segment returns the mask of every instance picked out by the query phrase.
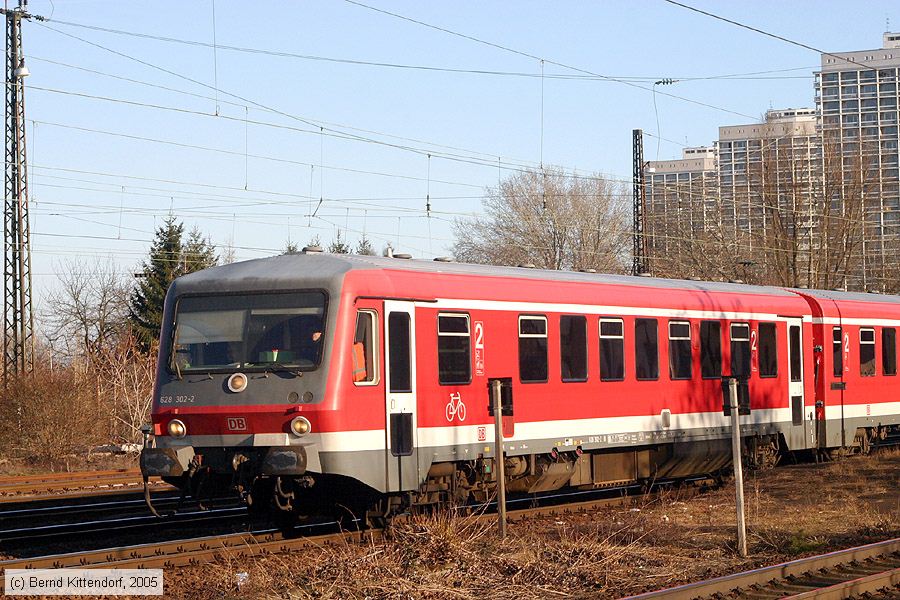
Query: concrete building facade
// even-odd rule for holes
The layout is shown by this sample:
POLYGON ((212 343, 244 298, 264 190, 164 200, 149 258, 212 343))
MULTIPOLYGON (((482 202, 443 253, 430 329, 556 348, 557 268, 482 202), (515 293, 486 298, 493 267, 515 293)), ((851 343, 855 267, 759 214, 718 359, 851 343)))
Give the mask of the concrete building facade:
POLYGON ((898 104, 898 69, 900 65, 900 33, 885 33, 881 49, 823 54, 821 58, 821 70, 815 73, 816 107, 819 112, 822 140, 830 170, 839 172, 840 195, 844 202, 860 202, 863 208, 864 222, 859 267, 865 279, 863 287, 878 288, 896 270, 900 248, 900 151, 898 147, 898 104))
POLYGON ((648 162, 645 169, 646 231, 649 256, 667 256, 705 230, 719 223, 718 204, 718 185, 715 162, 715 148, 711 146, 684 148, 681 159, 648 162))

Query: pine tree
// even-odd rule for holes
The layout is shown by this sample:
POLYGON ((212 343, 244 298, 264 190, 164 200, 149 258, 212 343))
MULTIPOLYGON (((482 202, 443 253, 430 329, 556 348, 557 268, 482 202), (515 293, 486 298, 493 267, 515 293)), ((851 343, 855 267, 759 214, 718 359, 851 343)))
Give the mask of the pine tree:
POLYGON ((174 279, 182 275, 214 266, 218 263, 215 246, 195 227, 184 241, 184 226, 172 215, 158 229, 147 260, 138 276, 140 280, 130 297, 128 319, 134 333, 144 351, 149 351, 158 338, 161 324, 166 292, 174 279))
POLYGON ((342 236, 341 230, 338 228, 336 238, 331 243, 328 248, 327 251, 334 254, 350 254, 350 246, 342 236))
POLYGON ((369 256, 373 256, 376 254, 375 250, 370 241, 364 233, 360 239, 359 239, 356 250, 356 254, 361 255, 369 256))
POLYGON ((300 253, 300 249, 296 243, 288 241, 290 242, 287 242, 283 251, 281 254, 284 255, 294 255, 300 253))
POLYGON ((204 237, 199 229, 195 226, 191 231, 188 236, 182 247, 182 253, 181 274, 189 273, 214 266, 218 263, 218 259, 215 246, 211 243, 208 237, 204 237))
POLYGON ((170 216, 157 230, 148 258, 145 262, 141 273, 137 275, 140 279, 130 298, 128 320, 143 350, 147 352, 159 337, 165 295, 170 284, 179 275, 182 250, 183 225, 177 222, 174 216, 170 216))

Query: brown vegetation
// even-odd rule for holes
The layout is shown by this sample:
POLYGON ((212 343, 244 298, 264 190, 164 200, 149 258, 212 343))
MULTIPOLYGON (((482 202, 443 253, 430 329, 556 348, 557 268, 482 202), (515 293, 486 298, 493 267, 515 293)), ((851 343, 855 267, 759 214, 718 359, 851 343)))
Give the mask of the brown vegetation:
POLYGON ((33 373, 11 376, 7 382, 0 381, 0 458, 19 459, 16 464, 24 470, 39 464, 52 468, 77 469, 96 446, 133 444, 141 442, 140 425, 148 421, 155 364, 155 352, 141 353, 126 319, 129 288, 108 262, 99 261, 91 265, 72 261, 62 265, 59 286, 48 298, 48 309, 43 316, 47 343, 38 349, 33 373))

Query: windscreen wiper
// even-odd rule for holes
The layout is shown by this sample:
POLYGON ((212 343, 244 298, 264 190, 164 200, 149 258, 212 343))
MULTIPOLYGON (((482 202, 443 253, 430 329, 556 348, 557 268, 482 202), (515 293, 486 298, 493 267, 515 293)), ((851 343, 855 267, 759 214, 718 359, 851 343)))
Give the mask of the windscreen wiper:
POLYGON ((267 364, 274 368, 270 369, 267 366, 266 370, 271 370, 274 372, 287 372, 292 374, 297 377, 303 377, 303 372, 296 368, 292 368, 285 365, 279 362, 273 362, 267 364))

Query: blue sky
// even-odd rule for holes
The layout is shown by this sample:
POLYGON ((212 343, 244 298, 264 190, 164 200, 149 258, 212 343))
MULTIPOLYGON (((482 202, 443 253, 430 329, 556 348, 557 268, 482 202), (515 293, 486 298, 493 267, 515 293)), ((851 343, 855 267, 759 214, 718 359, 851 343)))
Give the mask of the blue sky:
MULTIPOLYGON (((679 157, 682 146, 712 143, 720 126, 753 121, 770 108, 813 106, 813 72, 821 59, 818 54, 656 0, 575 2, 427 2, 364 0, 367 4, 589 72, 630 81, 555 77, 580 74, 545 62, 543 79, 539 60, 473 42, 339 0, 292 2, 215 2, 215 31, 212 0, 136 2, 85 0, 31 0, 29 11, 52 18, 44 24, 25 23, 24 46, 29 68, 27 100, 35 291, 39 303, 67 260, 112 260, 123 273, 133 272, 145 255, 155 228, 171 209, 190 228, 196 225, 220 247, 232 244, 239 260, 275 254, 289 238, 303 245, 316 234, 327 244, 340 228, 353 244, 364 229, 378 250, 388 243, 419 258, 450 254, 452 221, 478 214, 483 190, 518 169, 543 163, 630 179, 632 128, 656 134, 659 117, 659 159, 679 157), (333 62, 309 57, 522 74, 514 75, 458 73, 333 62), (656 89, 717 107, 710 108, 658 94, 654 112, 653 80, 694 78, 656 89), (209 48, 216 44, 306 56, 301 58, 209 48), (202 43, 186 44, 91 29, 83 25, 202 43), (425 194, 431 195, 432 216, 425 215, 425 194), (707 78, 765 72, 741 77, 707 78)), ((888 17, 900 31, 900 11, 896 2, 797 1, 717 2, 690 0, 689 4, 831 52, 879 48, 888 17)), ((657 138, 645 138, 645 158, 657 158, 657 138)))

